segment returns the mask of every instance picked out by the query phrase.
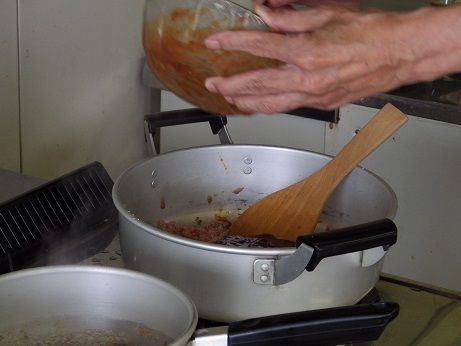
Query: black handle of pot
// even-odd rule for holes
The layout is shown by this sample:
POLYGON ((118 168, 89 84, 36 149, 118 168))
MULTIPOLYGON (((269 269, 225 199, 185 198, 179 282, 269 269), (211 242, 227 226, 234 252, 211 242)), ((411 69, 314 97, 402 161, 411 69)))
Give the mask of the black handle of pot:
POLYGON ((151 133, 156 128, 202 122, 209 122, 212 131, 216 136, 227 122, 227 117, 214 114, 208 113, 198 108, 193 108, 189 109, 186 109, 162 112, 146 115, 144 120, 148 123, 151 133))
POLYGON ((349 227, 334 231, 321 233, 305 236, 300 236, 297 241, 298 247, 302 242, 315 250, 306 268, 309 271, 313 271, 322 259, 329 257, 373 248, 381 246, 388 248, 397 242, 397 228, 393 221, 386 219, 349 227))
POLYGON ((286 314, 254 319, 229 324, 228 344, 234 346, 238 345, 253 346, 271 346, 288 345, 293 346, 318 345, 333 345, 373 341, 379 339, 386 326, 399 314, 399 305, 395 303, 377 303, 366 305, 359 305, 286 314))

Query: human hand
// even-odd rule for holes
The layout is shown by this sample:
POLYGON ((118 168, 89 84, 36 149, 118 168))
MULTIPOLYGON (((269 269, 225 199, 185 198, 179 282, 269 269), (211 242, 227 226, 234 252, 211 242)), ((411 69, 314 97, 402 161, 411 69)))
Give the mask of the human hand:
POLYGON ((285 8, 271 10, 258 2, 256 8, 257 12, 275 32, 223 32, 212 35, 205 40, 205 44, 211 49, 238 50, 261 56, 279 60, 284 63, 281 67, 254 71, 226 78, 218 77, 209 78, 205 83, 209 91, 222 94, 228 101, 246 113, 277 113, 301 107, 313 107, 321 109, 333 109, 343 104, 380 92, 388 91, 405 84, 435 79, 443 72, 441 66, 445 69, 454 68, 448 59, 455 60, 444 53, 458 41, 457 36, 440 36, 429 23, 432 17, 437 28, 450 17, 441 18, 426 8, 410 14, 374 11, 360 12, 330 7, 321 7, 300 11, 289 10, 285 8))
POLYGON ((326 5, 354 8, 358 7, 360 4, 360 0, 265 0, 264 5, 274 9, 278 8, 295 3, 313 7, 318 6, 328 6, 326 5))

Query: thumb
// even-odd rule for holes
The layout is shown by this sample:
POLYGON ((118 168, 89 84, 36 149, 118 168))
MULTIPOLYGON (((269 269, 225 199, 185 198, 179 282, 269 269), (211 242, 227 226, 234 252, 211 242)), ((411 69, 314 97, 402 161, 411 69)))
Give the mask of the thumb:
POLYGON ((284 7, 276 9, 271 9, 259 2, 255 2, 255 11, 264 21, 270 28, 277 32, 292 33, 301 33, 313 31, 327 23, 334 16, 334 10, 326 7, 311 8, 303 10, 296 10, 284 7))

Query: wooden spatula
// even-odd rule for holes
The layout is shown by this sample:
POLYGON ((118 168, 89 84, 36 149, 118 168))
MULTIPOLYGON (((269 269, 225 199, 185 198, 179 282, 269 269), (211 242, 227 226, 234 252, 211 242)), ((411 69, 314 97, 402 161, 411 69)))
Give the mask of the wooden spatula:
MULTIPOLYGON (((343 179, 364 159, 403 125, 407 121, 407 117, 391 104, 387 104, 364 126, 336 156, 317 172, 301 181, 269 195, 256 202, 235 220, 230 229, 230 235, 254 236, 264 234, 270 234, 280 239, 295 240, 299 236, 314 232, 317 222, 326 202, 331 194, 343 179)), ((354 203, 353 198, 349 203, 354 203)))

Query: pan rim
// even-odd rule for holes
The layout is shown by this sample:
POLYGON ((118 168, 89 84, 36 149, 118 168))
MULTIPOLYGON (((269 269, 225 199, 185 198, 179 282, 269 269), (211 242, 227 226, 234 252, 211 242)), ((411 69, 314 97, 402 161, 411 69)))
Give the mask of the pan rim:
MULTIPOLYGON (((145 232, 168 241, 171 241, 178 244, 203 250, 230 254, 258 256, 270 256, 270 257, 291 255, 296 249, 295 247, 285 248, 273 248, 269 249, 234 247, 217 244, 212 244, 175 235, 161 230, 133 216, 123 205, 118 194, 119 187, 127 174, 138 167, 146 165, 157 157, 174 155, 177 153, 186 153, 192 151, 196 152, 203 150, 222 150, 227 148, 240 149, 269 149, 281 152, 296 152, 304 154, 308 153, 317 157, 331 159, 333 156, 312 151, 295 148, 281 146, 252 144, 230 144, 226 145, 207 145, 174 150, 136 162, 124 170, 117 178, 113 186, 112 193, 113 201, 120 215, 134 224, 145 232)), ((381 177, 369 170, 359 165, 353 170, 363 170, 382 184, 388 192, 392 206, 385 218, 394 219, 397 213, 398 205, 396 194, 390 185, 381 177)))

